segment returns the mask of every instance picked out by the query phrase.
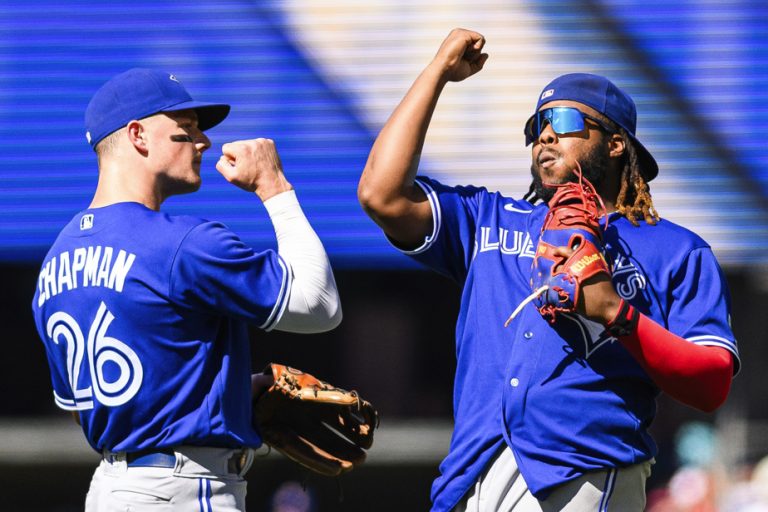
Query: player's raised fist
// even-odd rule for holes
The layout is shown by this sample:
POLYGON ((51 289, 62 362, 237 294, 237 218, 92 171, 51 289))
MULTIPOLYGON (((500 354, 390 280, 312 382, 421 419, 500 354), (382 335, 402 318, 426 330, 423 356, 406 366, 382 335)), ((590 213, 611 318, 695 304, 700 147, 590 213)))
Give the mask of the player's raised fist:
POLYGON ((480 33, 460 28, 456 28, 450 32, 441 45, 433 61, 433 65, 439 66, 443 77, 449 81, 460 81, 480 71, 488 58, 488 54, 482 52, 486 40, 480 33))
POLYGON ((236 141, 222 145, 222 154, 216 165, 217 170, 223 175, 226 180, 243 189, 257 194, 264 201, 277 194, 293 188, 284 176, 281 161, 273 140, 262 138, 248 140, 236 141))

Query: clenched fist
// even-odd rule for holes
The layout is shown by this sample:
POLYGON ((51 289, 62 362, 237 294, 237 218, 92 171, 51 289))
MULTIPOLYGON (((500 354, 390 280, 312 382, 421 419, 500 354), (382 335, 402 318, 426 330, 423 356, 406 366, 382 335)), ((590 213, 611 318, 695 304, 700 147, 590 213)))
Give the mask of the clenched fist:
POLYGON ((453 29, 443 42, 431 64, 439 67, 442 75, 447 81, 461 81, 473 75, 482 69, 488 57, 487 53, 482 52, 486 40, 480 33, 460 28, 453 29))
POLYGON ((248 140, 236 141, 222 145, 222 155, 216 165, 216 169, 222 174, 227 181, 247 191, 255 192, 263 202, 277 194, 290 190, 293 188, 284 176, 281 161, 273 140, 262 138, 248 140))

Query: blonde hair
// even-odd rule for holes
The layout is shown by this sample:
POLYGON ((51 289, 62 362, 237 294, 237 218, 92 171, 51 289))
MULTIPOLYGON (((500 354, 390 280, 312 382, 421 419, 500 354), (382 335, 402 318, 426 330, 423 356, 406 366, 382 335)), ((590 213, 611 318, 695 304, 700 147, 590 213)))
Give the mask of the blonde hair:
POLYGON ((654 225, 661 219, 654 206, 649 187, 642 174, 636 151, 625 129, 619 128, 619 134, 624 138, 627 157, 620 178, 620 190, 615 205, 618 212, 625 217, 634 225, 638 225, 637 218, 641 217, 649 224, 654 225))
POLYGON ((94 148, 98 158, 100 159, 111 154, 117 146, 119 138, 124 131, 126 127, 122 127, 103 138, 94 148))

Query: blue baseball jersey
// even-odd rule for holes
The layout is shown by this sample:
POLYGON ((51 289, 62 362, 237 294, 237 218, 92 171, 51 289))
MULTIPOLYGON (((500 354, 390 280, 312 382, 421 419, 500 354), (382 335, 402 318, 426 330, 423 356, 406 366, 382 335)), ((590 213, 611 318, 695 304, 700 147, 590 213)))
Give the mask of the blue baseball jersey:
POLYGON ((37 329, 45 345, 56 404, 63 409, 78 411, 86 439, 95 450, 132 451, 185 444, 224 447, 259 446, 262 440, 251 425, 249 323, 267 330, 275 325, 286 305, 291 273, 275 251, 255 252, 223 225, 187 216, 173 216, 153 211, 138 203, 120 203, 81 212, 63 229, 43 261, 32 306, 37 329))
MULTIPOLYGON (((449 187, 422 176, 416 182, 425 190, 433 212, 434 230, 421 247, 405 253, 462 284, 461 305, 456 327, 456 370, 453 401, 455 425, 449 452, 432 487, 433 510, 452 510, 505 442, 512 449, 523 477, 536 497, 544 500, 552 488, 592 470, 630 465, 654 458, 657 448, 647 430, 653 419, 658 388, 620 342, 605 333, 603 326, 577 315, 558 315, 555 325, 549 324, 532 304, 528 304, 506 329, 503 325, 511 313, 531 292, 531 265, 548 206, 510 199, 478 187, 449 187)), ((724 347, 732 353, 738 369, 738 348, 729 324, 730 299, 725 279, 708 244, 695 234, 664 219, 652 226, 640 221, 638 228, 617 214, 612 214, 605 238, 606 257, 613 267, 613 284, 620 295, 647 316, 675 334, 694 343, 724 347)))

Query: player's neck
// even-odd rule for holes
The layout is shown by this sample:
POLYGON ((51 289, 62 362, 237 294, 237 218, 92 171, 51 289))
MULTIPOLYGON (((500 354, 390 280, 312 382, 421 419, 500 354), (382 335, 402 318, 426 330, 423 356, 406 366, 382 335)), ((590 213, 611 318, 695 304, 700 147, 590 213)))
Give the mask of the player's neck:
POLYGON ((614 173, 608 173, 608 174, 597 187, 597 191, 601 198, 605 207, 607 214, 616 211, 616 202, 619 193, 620 185, 618 181, 618 176, 614 173))
POLYGON ((613 212, 616 211, 615 201, 615 197, 608 197, 601 195, 605 209, 608 214, 613 212))
POLYGON ((145 179, 138 170, 133 169, 129 172, 116 166, 102 165, 99 171, 99 178, 96 191, 88 208, 97 208, 123 202, 134 202, 139 203, 158 212, 164 199, 157 186, 150 180, 145 179))

